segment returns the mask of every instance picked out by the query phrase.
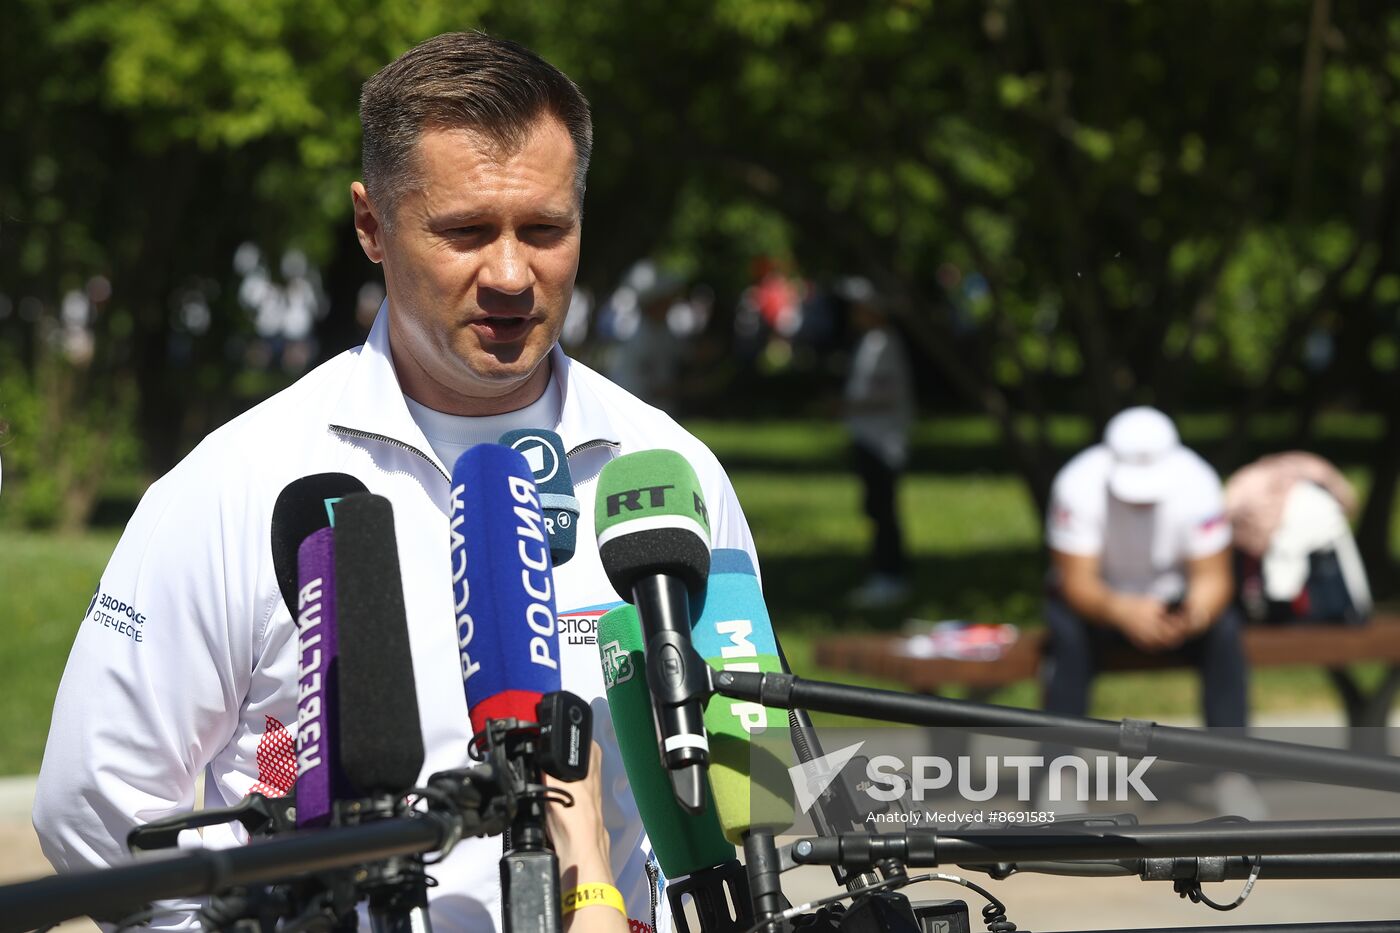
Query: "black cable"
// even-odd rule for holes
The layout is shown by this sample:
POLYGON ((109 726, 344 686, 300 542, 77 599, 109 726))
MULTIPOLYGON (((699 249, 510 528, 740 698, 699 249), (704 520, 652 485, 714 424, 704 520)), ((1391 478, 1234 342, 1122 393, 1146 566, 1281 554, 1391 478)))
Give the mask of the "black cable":
MULTIPOLYGON (((1174 882, 1173 888, 1179 896, 1187 898, 1193 903, 1203 904, 1217 911, 1229 911, 1241 906, 1250 895, 1258 878, 1262 864, 1262 857, 1245 857, 1251 863, 1251 871, 1239 895, 1232 903, 1225 905, 1213 901, 1203 892, 1198 879, 1181 879, 1174 882)), ((1202 823, 1248 823, 1247 819, 1234 815, 1225 815, 1202 821, 1202 823)))
POLYGON ((793 906, 755 924, 743 933, 757 933, 764 928, 793 919, 805 912, 812 911, 830 904, 858 896, 883 890, 893 890, 910 882, 910 878, 892 878, 863 887, 832 895, 802 904, 793 906))
POLYGON ((280 933, 303 933, 326 929, 332 924, 334 911, 333 899, 329 892, 322 892, 309 899, 307 904, 300 914, 280 927, 280 933))
POLYGON ((1014 933, 1018 926, 1008 919, 1006 907, 1002 902, 982 886, 958 876, 941 873, 932 873, 927 875, 910 878, 911 883, 922 880, 939 880, 958 884, 974 891, 989 902, 982 910, 982 918, 990 933, 1014 933))
MULTIPOLYGON (((453 802, 451 796, 438 788, 423 786, 413 788, 403 800, 403 812, 416 811, 418 802, 435 803, 444 809, 451 809, 453 802), (409 798, 414 798, 414 803, 409 804, 409 798)), ((447 858, 451 851, 460 840, 460 835, 454 822, 453 830, 445 841, 438 854, 433 857, 424 856, 422 863, 425 868, 438 864, 447 858)), ((425 879, 432 877, 425 874, 425 879)))
POLYGON ((1241 906, 1250 895, 1259 876, 1263 858, 1258 857, 1248 858, 1251 864, 1251 871, 1241 892, 1233 902, 1227 905, 1217 903, 1204 894, 1198 879, 1182 879, 1174 882, 1174 889, 1180 896, 1188 898, 1194 903, 1200 903, 1218 911, 1229 911, 1241 906))
POLYGON ((802 914, 841 901, 884 890, 894 890, 924 881, 941 881, 958 884, 974 891, 989 902, 982 910, 983 921, 987 925, 989 933, 1014 933, 1018 927, 1008 919, 1005 905, 986 889, 961 877, 939 872, 891 878, 851 891, 840 893, 792 907, 754 925, 743 933, 756 933, 764 927, 792 919, 802 914))

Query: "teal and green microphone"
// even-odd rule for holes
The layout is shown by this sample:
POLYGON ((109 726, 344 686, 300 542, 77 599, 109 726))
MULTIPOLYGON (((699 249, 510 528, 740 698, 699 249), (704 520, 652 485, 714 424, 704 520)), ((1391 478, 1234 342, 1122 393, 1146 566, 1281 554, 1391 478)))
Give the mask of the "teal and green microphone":
POLYGON ((686 901, 693 903, 703 933, 739 933, 752 927, 753 915, 745 870, 722 830, 714 803, 707 801, 698 813, 688 813, 679 806, 662 763, 652 715, 651 694, 644 680, 643 636, 635 607, 625 604, 606 613, 598 622, 597 635, 608 705, 631 792, 666 880, 666 891, 678 932, 687 933, 686 901))
MULTIPOLYGON (((721 828, 731 843, 742 846, 753 832, 783 833, 792 826, 795 816, 793 787, 789 771, 795 761, 787 711, 717 694, 706 705, 705 724, 712 748, 708 778, 721 828)), ((691 640, 696 651, 713 669, 777 674, 784 671, 776 637, 760 588, 753 562, 746 551, 738 549, 717 549, 712 553, 710 574, 701 607, 697 609, 691 640)))
POLYGON ((623 600, 635 606, 643 635, 646 682, 650 690, 656 730, 676 800, 691 814, 702 812, 705 802, 705 771, 709 762, 709 744, 705 731, 703 709, 710 684, 708 668, 691 645, 691 599, 702 596, 710 567, 710 525, 698 479, 688 462, 673 450, 650 450, 627 454, 608 463, 600 475, 596 497, 595 526, 600 559, 612 585, 623 600))
MULTIPOLYGON (((718 819, 727 840, 744 847, 749 888, 756 918, 767 921, 786 907, 780 881, 780 863, 774 836, 788 829, 794 821, 793 788, 789 773, 794 749, 785 711, 717 694, 710 698, 704 717, 713 752, 708 777, 718 819)), ((783 672, 783 663, 752 560, 746 550, 717 548, 711 555, 711 572, 692 634, 694 648, 715 670, 773 673, 783 672)))

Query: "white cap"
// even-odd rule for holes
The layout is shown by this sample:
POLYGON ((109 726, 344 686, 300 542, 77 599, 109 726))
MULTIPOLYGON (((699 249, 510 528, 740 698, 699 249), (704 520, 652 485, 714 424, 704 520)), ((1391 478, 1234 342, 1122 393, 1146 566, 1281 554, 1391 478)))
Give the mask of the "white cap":
POLYGON ((1169 417, 1154 408, 1141 406, 1125 409, 1114 416, 1106 426, 1104 441, 1112 454, 1114 462, 1109 474, 1109 490, 1119 500, 1134 504, 1145 504, 1160 501, 1172 487, 1174 456, 1181 448, 1178 432, 1169 417))

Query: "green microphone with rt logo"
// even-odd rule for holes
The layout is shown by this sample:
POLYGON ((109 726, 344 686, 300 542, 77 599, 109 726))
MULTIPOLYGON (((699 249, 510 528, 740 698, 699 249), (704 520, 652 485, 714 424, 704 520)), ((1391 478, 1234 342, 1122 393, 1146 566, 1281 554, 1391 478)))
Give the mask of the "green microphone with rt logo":
POLYGON ((688 461, 672 450, 650 450, 627 454, 608 463, 600 475, 596 501, 595 525, 600 559, 610 581, 622 599, 635 606, 642 627, 647 681, 653 700, 653 713, 664 765, 668 771, 676 799, 688 812, 699 813, 705 804, 705 770, 710 759, 703 718, 704 702, 710 687, 708 667, 691 646, 690 600, 703 592, 710 567, 710 526, 699 482, 688 461))

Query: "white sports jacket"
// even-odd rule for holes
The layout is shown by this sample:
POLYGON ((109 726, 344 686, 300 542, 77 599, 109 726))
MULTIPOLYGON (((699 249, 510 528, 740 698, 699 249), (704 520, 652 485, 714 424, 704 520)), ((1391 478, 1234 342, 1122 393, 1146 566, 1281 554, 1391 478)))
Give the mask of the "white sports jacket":
MULTIPOLYGON (((270 541, 272 508, 283 486, 302 476, 329 471, 350 473, 393 504, 426 758, 423 775, 466 764, 471 733, 456 639, 449 557, 449 466, 439 462, 405 405, 390 359, 386 307, 364 345, 329 361, 280 393, 214 432, 145 495, 118 544, 77 635, 57 697, 36 797, 34 821, 45 854, 60 872, 128 861, 124 839, 132 826, 193 807, 196 775, 204 769, 206 807, 230 805, 253 790, 280 795, 293 785, 298 651, 295 627, 275 580, 270 541)), ((555 349, 550 361, 563 392, 561 421, 552 427, 563 438, 581 507, 576 555, 555 571, 563 687, 593 702, 596 737, 604 751, 603 795, 613 866, 634 933, 652 933, 652 893, 643 828, 626 779, 606 703, 595 633, 597 617, 620 602, 599 564, 593 530, 593 498, 602 465, 623 452, 672 448, 694 465, 712 519, 712 546, 754 550, 750 532, 726 474, 706 447, 669 418, 555 349)), ((432 920, 438 932, 499 930, 498 838, 464 840, 447 860, 429 869, 440 885, 430 890, 432 920)), ((242 830, 210 828, 201 844, 218 848, 243 842, 242 830)))

